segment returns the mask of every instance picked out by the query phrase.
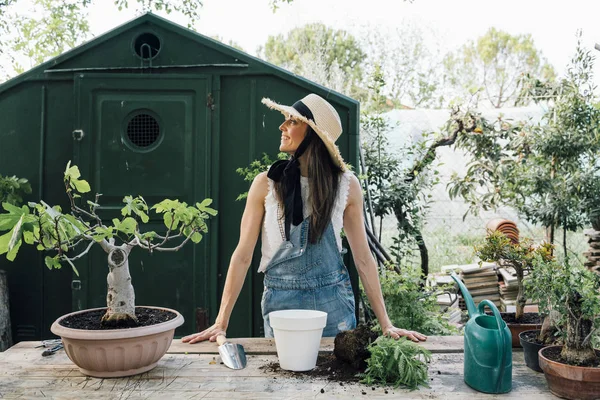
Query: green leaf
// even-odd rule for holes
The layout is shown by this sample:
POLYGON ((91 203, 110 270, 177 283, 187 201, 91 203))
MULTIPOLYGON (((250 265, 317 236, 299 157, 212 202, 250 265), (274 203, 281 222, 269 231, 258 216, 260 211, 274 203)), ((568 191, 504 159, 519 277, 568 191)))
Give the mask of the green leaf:
POLYGON ((91 191, 91 188, 88 182, 84 180, 73 180, 72 182, 75 187, 76 190, 80 193, 87 193, 91 191))
POLYGON ((70 166, 70 161, 69 161, 66 168, 64 175, 65 179, 70 178, 71 180, 75 180, 79 178, 80 178, 81 174, 79 168, 76 166, 70 166))
POLYGON ((194 232, 191 237, 191 240, 192 242, 197 244, 198 243, 202 240, 202 235, 198 232, 194 232))
POLYGON ((23 238, 26 244, 27 244, 31 245, 35 243, 35 238, 33 232, 29 231, 23 231, 23 238))
POLYGON ((8 244, 8 251, 9 253, 14 249, 17 244, 17 243, 21 241, 23 220, 24 216, 21 216, 21 217, 17 223, 12 230, 12 235, 10 240, 8 244))
POLYGON ((137 223, 134 218, 130 217, 126 217, 123 221, 120 221, 116 218, 112 220, 115 228, 116 230, 124 233, 130 235, 135 233, 137 227, 137 223))
POLYGON ((212 199, 208 198, 199 203, 196 203, 196 207, 201 211, 206 213, 212 216, 216 216, 218 214, 217 210, 208 207, 208 205, 212 204, 212 199))
POLYGON ((59 256, 57 255, 53 257, 47 256, 46 256, 44 260, 45 264, 50 270, 55 269, 60 269, 62 265, 61 265, 59 256))
POLYGON ((22 243, 23 242, 19 239, 15 245, 13 246, 12 250, 8 251, 6 258, 10 261, 14 261, 21 245, 22 243))
POLYGON ((201 203, 197 204, 198 208, 203 207, 207 207, 211 205, 213 201, 213 200, 209 198, 205 198, 201 203))

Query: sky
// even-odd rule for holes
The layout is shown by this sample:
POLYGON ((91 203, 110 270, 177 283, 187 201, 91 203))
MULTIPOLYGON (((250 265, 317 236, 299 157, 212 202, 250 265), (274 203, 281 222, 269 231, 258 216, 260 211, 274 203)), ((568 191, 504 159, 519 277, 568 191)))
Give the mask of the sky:
MULTIPOLYGON (((255 55, 258 47, 266 42, 269 35, 284 34, 296 27, 313 22, 321 22, 334 28, 346 30, 359 36, 367 26, 379 26, 392 29, 406 23, 411 23, 431 29, 437 34, 428 40, 435 40, 442 51, 455 49, 467 41, 482 36, 491 26, 515 34, 531 34, 535 43, 560 75, 574 53, 577 29, 583 29, 583 45, 600 57, 600 52, 593 50, 594 44, 600 41, 600 0, 415 0, 409 2, 398 0, 296 0, 291 4, 282 4, 274 14, 268 0, 204 0, 200 18, 195 24, 195 30, 209 36, 219 35, 225 41, 232 40, 238 43, 249 53, 255 55)), ((135 17, 136 13, 134 9, 119 12, 112 4, 113 0, 95 0, 89 11, 89 20, 92 33, 97 36, 135 17)), ((166 17, 185 26, 185 18, 172 14, 166 17)), ((600 87, 600 64, 595 67, 595 81, 600 87)), ((134 6, 136 1, 129 0, 130 5, 134 6)))

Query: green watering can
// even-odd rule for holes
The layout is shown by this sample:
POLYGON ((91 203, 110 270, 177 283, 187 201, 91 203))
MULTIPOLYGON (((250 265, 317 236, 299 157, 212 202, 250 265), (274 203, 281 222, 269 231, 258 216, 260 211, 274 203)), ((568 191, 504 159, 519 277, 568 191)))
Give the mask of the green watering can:
POLYGON ((467 307, 469 319, 464 329, 464 377, 465 383, 477 391, 496 394, 509 392, 512 388, 512 336, 506 324, 502 319, 496 306, 489 300, 482 300, 477 308, 469 292, 462 282, 456 275, 452 274, 452 278, 458 284, 467 307), (492 310, 494 316, 485 315, 484 309, 486 305, 492 310))

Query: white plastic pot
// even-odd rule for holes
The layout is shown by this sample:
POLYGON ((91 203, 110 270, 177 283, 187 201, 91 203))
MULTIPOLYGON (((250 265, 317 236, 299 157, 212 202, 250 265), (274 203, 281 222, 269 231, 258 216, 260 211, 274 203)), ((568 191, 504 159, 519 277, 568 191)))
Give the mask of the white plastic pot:
POLYGON ((327 313, 325 312, 310 310, 282 310, 269 313, 270 324, 273 330, 280 367, 285 370, 296 371, 307 371, 315 368, 323 330, 327 321, 327 313))

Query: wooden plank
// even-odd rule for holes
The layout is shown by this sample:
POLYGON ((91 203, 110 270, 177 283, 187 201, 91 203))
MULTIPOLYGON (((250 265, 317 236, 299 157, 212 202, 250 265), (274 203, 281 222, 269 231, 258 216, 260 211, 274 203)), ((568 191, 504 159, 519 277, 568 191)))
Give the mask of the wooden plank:
MULTIPOLYGON (((419 343, 425 348, 434 353, 459 353, 463 352, 463 336, 429 336, 426 342, 419 343)), ((241 344, 248 355, 276 354, 276 349, 274 339, 270 338, 232 338, 228 341, 241 344)), ((172 354, 218 354, 218 345, 214 342, 204 342, 192 344, 182 343, 180 339, 174 339, 167 353, 172 354)), ((42 353, 43 348, 36 348, 41 342, 28 341, 19 343, 0 354, 0 361, 5 357, 11 357, 12 354, 16 354, 20 357, 31 352, 33 357, 42 353)), ((323 338, 321 342, 320 352, 332 352, 334 345, 334 338, 323 338)))
MULTIPOLYGON (((102 399, 149 398, 154 399, 221 398, 307 398, 311 397, 328 398, 366 397, 371 398, 393 398, 402 397, 436 399, 490 399, 489 395, 476 392, 465 384, 462 377, 463 366, 461 354, 434 354, 429 369, 430 387, 414 391, 381 387, 373 387, 360 384, 341 384, 321 379, 307 377, 300 373, 290 376, 259 368, 278 359, 273 355, 249 356, 247 369, 234 371, 218 363, 211 364, 212 354, 167 354, 155 369, 147 373, 131 377, 114 379, 100 379, 83 376, 73 364, 65 365, 69 361, 63 351, 44 359, 45 366, 41 366, 36 362, 24 362, 16 365, 0 360, 0 397, 15 398, 36 398, 47 397, 67 399, 102 399)), ((546 386, 543 374, 535 373, 524 366, 522 353, 513 353, 513 390, 501 398, 514 399, 522 398, 535 399, 552 398, 546 386)))

